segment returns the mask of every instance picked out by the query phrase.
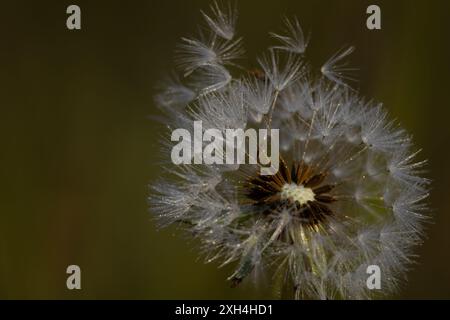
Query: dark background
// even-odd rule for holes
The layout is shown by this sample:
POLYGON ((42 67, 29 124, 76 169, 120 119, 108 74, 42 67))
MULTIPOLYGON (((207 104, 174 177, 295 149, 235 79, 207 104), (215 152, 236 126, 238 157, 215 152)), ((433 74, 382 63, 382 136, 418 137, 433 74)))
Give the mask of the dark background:
MULTIPOLYGON (((0 8, 0 105, 1 111, 0 142, 0 298, 89 298, 169 299, 174 298, 258 298, 271 297, 268 291, 250 284, 232 290, 225 280, 231 270, 204 264, 198 257, 194 241, 187 241, 174 227, 157 231, 147 207, 148 183, 158 176, 160 169, 155 161, 158 157, 157 136, 162 128, 148 119, 157 112, 153 102, 154 88, 163 74, 171 69, 174 46, 180 37, 195 32, 197 24, 201 22, 200 9, 207 9, 208 1, 19 1, 2 1, 0 8), (80 5, 82 13, 82 31, 69 31, 66 27, 66 7, 71 4, 80 5), (66 290, 66 266, 76 264, 82 268, 82 291, 66 290)), ((434 180, 431 201, 434 218, 428 229, 428 239, 418 250, 418 263, 408 275, 410 279, 393 298, 450 298, 450 188, 449 150, 450 126, 449 85, 449 24, 450 7, 448 1, 322 1, 285 0, 269 1, 238 1, 240 15, 238 30, 245 40, 248 57, 252 59, 271 43, 267 32, 280 30, 282 15, 297 15, 304 29, 313 33, 306 57, 318 68, 342 45, 355 45, 357 49, 351 57, 352 65, 358 67, 359 86, 362 94, 382 102, 414 137, 418 146, 424 149, 422 156, 430 161, 428 176, 434 180), (382 31, 370 31, 365 28, 366 7, 377 3, 382 9, 382 31)))

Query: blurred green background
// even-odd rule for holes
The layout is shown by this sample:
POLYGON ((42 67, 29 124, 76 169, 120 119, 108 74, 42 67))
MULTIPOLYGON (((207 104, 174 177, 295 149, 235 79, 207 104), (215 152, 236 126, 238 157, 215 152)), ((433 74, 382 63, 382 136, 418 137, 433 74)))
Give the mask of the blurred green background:
MULTIPOLYGON (((206 9, 209 1, 30 1, 17 1, 0 4, 0 25, 1 158, 0 175, 0 299, 37 298, 76 299, 113 298, 140 299, 255 298, 268 297, 266 290, 249 284, 232 290, 225 280, 231 270, 203 264, 197 253, 194 241, 189 241, 173 227, 157 231, 147 208, 148 183, 159 175, 157 135, 162 128, 148 118, 158 113, 153 103, 154 88, 163 74, 171 69, 174 46, 180 37, 195 32, 197 24, 201 22, 200 9, 206 9), (65 269, 70 264, 80 265, 82 272, 82 290, 67 291, 65 269), (71 4, 80 5, 82 13, 82 31, 66 30, 66 7, 71 4)), ((358 67, 359 86, 363 95, 382 102, 415 138, 417 145, 424 148, 422 156, 430 161, 428 176, 434 180, 431 199, 434 221, 429 225, 428 239, 418 250, 418 263, 408 275, 409 280, 393 298, 450 298, 450 152, 447 148, 450 140, 449 71, 449 1, 349 1, 285 0, 269 1, 238 1, 240 16, 237 29, 245 39, 248 56, 251 60, 271 42, 267 32, 280 30, 282 15, 296 15, 305 29, 313 34, 306 56, 317 68, 343 45, 355 45, 357 49, 351 57, 352 65, 358 67), (370 31, 365 28, 366 7, 377 3, 382 9, 382 31, 370 31)))

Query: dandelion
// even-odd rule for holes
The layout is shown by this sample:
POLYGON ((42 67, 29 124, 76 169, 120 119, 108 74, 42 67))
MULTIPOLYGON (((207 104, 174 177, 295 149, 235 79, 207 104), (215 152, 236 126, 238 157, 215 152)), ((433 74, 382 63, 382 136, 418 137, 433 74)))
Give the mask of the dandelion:
MULTIPOLYGON (((256 73, 242 72, 233 61, 242 51, 234 38, 235 10, 228 7, 224 9, 214 2, 211 15, 203 13, 211 33, 196 40, 184 40, 178 64, 183 74, 178 81, 169 83, 168 89, 163 89, 156 100, 162 109, 168 109, 172 116, 166 125, 173 128, 181 125, 191 131, 193 121, 201 120, 205 127, 222 131, 232 128, 278 128, 280 132, 281 153, 279 171, 273 175, 260 175, 259 165, 175 165, 168 161, 160 182, 151 185, 150 207, 161 225, 178 224, 200 240, 202 253, 206 262, 218 261, 221 265, 234 264, 235 270, 228 279, 234 287, 256 274, 267 273, 281 297, 301 299, 364 299, 392 293, 396 290, 413 260, 413 249, 421 240, 427 215, 426 201, 430 181, 422 176, 425 162, 416 160, 418 152, 413 145, 412 138, 390 118, 381 104, 366 101, 347 83, 349 70, 341 61, 352 52, 352 48, 336 53, 321 69, 321 73, 314 75, 303 59, 307 43, 297 19, 286 24, 291 37, 275 36, 284 46, 273 47, 259 61, 263 72, 256 73), (366 287, 367 267, 376 264, 381 270, 382 291, 370 290, 366 287)), ((170 142, 162 141, 164 147, 170 146, 170 142)))

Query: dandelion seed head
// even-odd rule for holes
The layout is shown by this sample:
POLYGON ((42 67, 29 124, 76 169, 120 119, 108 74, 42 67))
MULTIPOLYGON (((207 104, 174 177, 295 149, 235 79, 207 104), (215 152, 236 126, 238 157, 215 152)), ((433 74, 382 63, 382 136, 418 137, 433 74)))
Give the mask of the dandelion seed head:
POLYGON ((353 68, 347 67, 346 58, 353 51, 352 47, 339 51, 324 64, 319 75, 314 74, 305 60, 304 52, 308 43, 297 19, 285 20, 285 34, 271 34, 282 44, 272 48, 258 60, 262 70, 248 73, 235 63, 244 53, 242 39, 235 36, 235 6, 223 6, 213 3, 210 12, 202 13, 209 27, 209 33, 184 39, 177 53, 176 67, 181 74, 166 82, 155 99, 160 108, 172 115, 165 123, 170 128, 185 128, 191 133, 194 121, 202 120, 204 130, 213 128, 221 132, 231 128, 278 128, 280 135, 280 170, 272 176, 260 175, 259 165, 175 165, 170 162, 170 141, 162 141, 168 160, 162 179, 151 186, 150 206, 160 225, 177 224, 199 239, 201 252, 207 262, 218 262, 220 266, 231 264, 236 270, 227 278, 233 286, 262 274, 268 274, 281 297, 328 299, 364 299, 376 296, 366 285, 368 265, 378 265, 382 272, 382 295, 398 290, 404 273, 413 262, 415 245, 420 244, 424 230, 423 225, 428 218, 426 202, 430 181, 423 177, 426 162, 414 146, 411 136, 389 117, 382 104, 362 98, 351 86, 353 68))

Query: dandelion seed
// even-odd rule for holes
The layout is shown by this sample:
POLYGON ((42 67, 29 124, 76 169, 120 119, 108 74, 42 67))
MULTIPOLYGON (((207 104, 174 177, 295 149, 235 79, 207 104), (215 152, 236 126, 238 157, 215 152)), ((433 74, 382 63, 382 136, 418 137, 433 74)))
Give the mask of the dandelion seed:
POLYGON ((221 8, 215 0, 210 7, 211 11, 211 15, 207 15, 203 10, 202 13, 207 23, 212 30, 218 35, 227 40, 231 40, 234 36, 235 32, 235 26, 237 18, 237 10, 236 6, 229 2, 227 7, 221 8))
POLYGON ((400 152, 394 153, 393 157, 388 161, 388 170, 393 179, 402 182, 406 185, 413 185, 419 188, 423 188, 423 184, 428 185, 430 181, 419 176, 423 174, 423 168, 428 161, 424 160, 417 162, 415 160, 416 156, 419 154, 420 150, 413 153, 408 153, 407 150, 401 150, 400 152))
POLYGON ((300 70, 301 72, 302 62, 297 58, 292 55, 288 55, 283 67, 281 63, 279 54, 275 53, 274 51, 270 51, 269 56, 265 55, 260 59, 258 61, 265 73, 265 74, 270 80, 272 84, 277 91, 282 91, 285 87, 294 82, 297 78, 301 76, 300 70))
POLYGON ((157 105, 174 112, 179 108, 185 107, 194 99, 196 95, 194 91, 190 88, 184 85, 176 74, 167 79, 161 87, 160 92, 155 98, 157 105))
POLYGON ((267 78, 259 79, 255 77, 245 79, 245 91, 244 89, 246 103, 248 104, 253 119, 258 122, 261 121, 263 115, 267 114, 272 104, 274 97, 274 89, 270 82, 267 78))
POLYGON ((216 128, 220 130, 229 129, 245 128, 247 123, 247 111, 244 99, 243 92, 238 88, 234 87, 233 89, 225 92, 217 92, 202 96, 198 100, 194 109, 188 110, 192 115, 194 120, 202 120, 204 128, 216 128))
POLYGON ((199 39, 182 38, 183 43, 179 45, 176 58, 178 66, 184 72, 184 76, 187 76, 197 69, 201 67, 213 65, 229 65, 238 66, 234 61, 240 58, 244 52, 242 46, 242 39, 238 39, 231 41, 222 41, 212 38, 206 38, 205 36, 201 35, 199 39))
POLYGON ((345 86, 349 86, 347 81, 356 81, 356 79, 351 76, 350 73, 358 69, 350 68, 346 67, 348 63, 342 63, 340 62, 354 51, 354 47, 350 47, 339 51, 328 60, 321 68, 322 74, 330 80, 340 85, 345 86))
MULTIPOLYGON (((352 80, 342 60, 352 52, 353 48, 340 51, 322 67, 323 76, 317 78, 306 70, 298 54, 303 53, 307 43, 296 19, 286 22, 290 36, 275 36, 283 44, 258 61, 264 71, 249 76, 248 72, 231 72, 227 69, 241 52, 241 40, 228 41, 234 36, 234 20, 228 17, 233 10, 223 11, 214 3, 210 15, 204 15, 214 37, 184 41, 178 66, 184 74, 183 85, 173 84, 155 99, 162 108, 173 110, 171 119, 166 123, 168 127, 192 129, 193 120, 201 120, 205 128, 215 128, 221 132, 229 128, 265 128, 262 117, 269 116, 272 128, 280 128, 280 170, 274 175, 260 175, 259 165, 243 165, 231 168, 218 165, 175 165, 168 161, 163 179, 151 186, 150 207, 161 225, 178 224, 198 238, 206 262, 218 261, 222 265, 233 264, 236 270, 227 278, 234 287, 261 273, 268 273, 281 297, 300 299, 365 299, 374 297, 374 292, 366 287, 368 265, 378 265, 382 271, 382 294, 388 294, 400 288, 402 275, 414 260, 413 248, 422 242, 423 224, 428 219, 426 202, 430 181, 422 176, 426 162, 419 159, 410 136, 389 117, 382 105, 363 98, 346 83, 352 80)), ((169 144, 163 140, 162 145, 170 152, 169 144)))
POLYGON ((304 54, 308 45, 309 37, 305 39, 303 31, 297 18, 293 18, 292 21, 285 17, 286 35, 279 35, 275 33, 270 33, 272 37, 280 41, 284 45, 271 47, 274 49, 278 49, 283 50, 294 53, 300 54, 304 54))
POLYGON ((227 85, 232 79, 232 78, 228 70, 224 67, 220 65, 211 65, 198 68, 192 75, 192 84, 197 90, 199 96, 219 90, 227 85))

